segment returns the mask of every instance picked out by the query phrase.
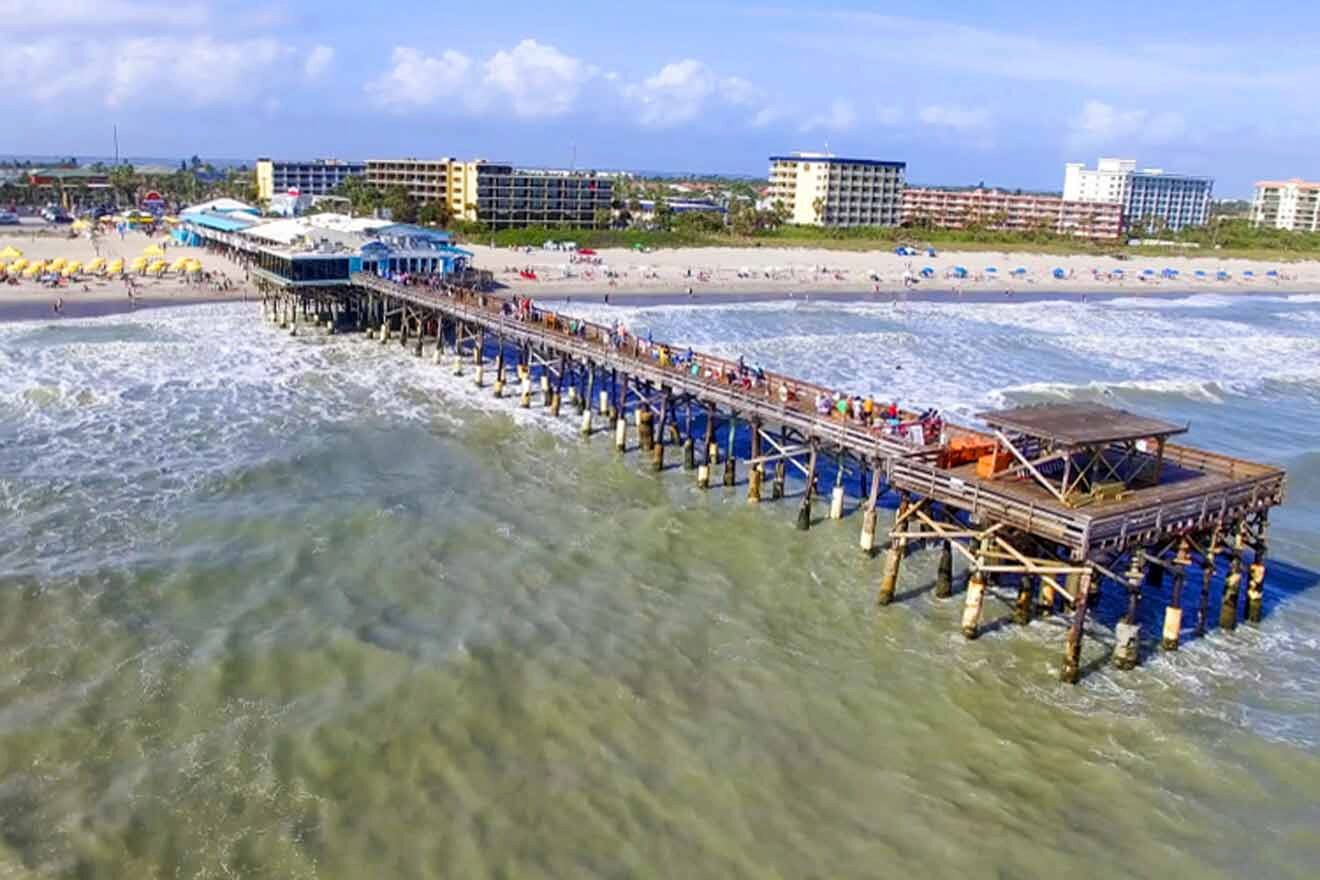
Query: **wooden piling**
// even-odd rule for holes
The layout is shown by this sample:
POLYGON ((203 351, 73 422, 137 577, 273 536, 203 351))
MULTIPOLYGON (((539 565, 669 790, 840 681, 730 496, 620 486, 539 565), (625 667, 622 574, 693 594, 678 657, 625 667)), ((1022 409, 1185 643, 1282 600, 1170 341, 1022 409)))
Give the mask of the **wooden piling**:
MULTIPOLYGON (((1136 667, 1139 657, 1139 642, 1140 630, 1139 617, 1140 601, 1143 582, 1144 549, 1137 548, 1133 550, 1126 577, 1126 584, 1128 592, 1128 604, 1125 616, 1116 626, 1115 637, 1114 664, 1117 668, 1126 670, 1136 667)), ((1145 579, 1150 579, 1149 569, 1153 564, 1146 565, 1145 579)))
POLYGON ((736 413, 730 411, 728 422, 726 456, 724 461, 723 482, 724 487, 733 487, 736 482, 736 465, 735 442, 737 423, 736 413))
POLYGON ((797 513, 796 528, 805 531, 811 528, 812 498, 815 488, 817 453, 817 443, 813 438, 809 459, 805 491, 797 513))
POLYGON ((1065 654, 1061 670, 1060 678, 1065 683, 1076 684, 1080 676, 1080 661, 1087 608, 1090 594, 1090 582, 1093 575, 1089 565, 1080 576, 1075 595, 1073 618, 1066 639, 1065 654))
POLYGON ((899 575, 907 544, 903 535, 907 528, 907 522, 911 500, 909 493, 905 491, 900 493, 900 499, 895 521, 890 538, 890 545, 887 551, 881 584, 877 597, 877 604, 883 606, 890 604, 894 596, 899 575))
POLYGON ((1247 598, 1247 621, 1254 624, 1261 621, 1263 606, 1263 586, 1266 574, 1267 540, 1268 521, 1266 515, 1262 514, 1259 522, 1257 540, 1253 547, 1254 551, 1253 562, 1249 568, 1247 598))
POLYGON ((1230 552, 1230 560, 1229 571, 1225 581, 1221 605, 1220 628, 1226 631, 1232 631, 1237 627, 1243 560, 1243 549, 1245 541, 1246 522, 1237 524, 1230 552))

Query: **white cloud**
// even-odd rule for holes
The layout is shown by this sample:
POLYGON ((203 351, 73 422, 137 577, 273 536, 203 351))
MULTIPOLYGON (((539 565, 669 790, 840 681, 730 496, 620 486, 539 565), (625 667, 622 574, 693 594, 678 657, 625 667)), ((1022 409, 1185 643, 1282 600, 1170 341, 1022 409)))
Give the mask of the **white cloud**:
POLYGON ((949 128, 959 131, 966 131, 984 128, 990 123, 990 113, 985 109, 971 109, 948 105, 931 105, 922 109, 918 115, 919 120, 926 125, 949 128))
POLYGON ((21 24, 21 30, 32 31, 66 30, 73 27, 88 26, 101 31, 119 26, 180 27, 197 27, 206 23, 209 17, 208 9, 202 4, 185 2, 174 4, 164 3, 132 2, 128 0, 0 0, 0 21, 21 24))
POLYGON ((54 38, 29 40, 0 54, 0 89, 9 94, 25 96, 42 103, 62 98, 100 102, 111 108, 136 103, 196 106, 243 101, 266 92, 270 84, 289 72, 284 66, 294 53, 290 47, 268 38, 233 41, 216 40, 210 37, 174 38, 152 37, 101 40, 54 38), (206 70, 206 76, 197 76, 199 70, 206 70))
POLYGON ((307 56, 303 68, 305 77, 310 80, 318 80, 327 72, 335 56, 335 48, 317 44, 307 56))
POLYGON ((515 114, 525 118, 561 116, 573 108, 583 84, 597 73, 595 69, 549 45, 542 44, 532 39, 525 39, 512 49, 498 51, 484 63, 483 87, 486 91, 507 98, 515 114))
POLYGON ((800 130, 805 133, 817 130, 824 130, 840 132, 850 130, 858 122, 858 114, 851 103, 843 99, 835 99, 826 113, 811 116, 801 125, 800 130))
POLYGON ((451 97, 466 85, 472 62, 468 57, 454 50, 446 50, 439 57, 425 55, 418 49, 400 46, 394 49, 391 56, 392 67, 385 74, 367 83, 366 90, 379 105, 398 108, 428 106, 443 97, 451 97))
MULTIPOLYGON (((658 71, 640 82, 621 87, 619 94, 636 105, 639 123, 651 127, 668 127, 689 122, 697 118, 712 103, 735 107, 750 105, 759 98, 759 92, 749 81, 735 76, 721 77, 700 61, 689 58, 667 64, 658 71)), ((766 125, 772 117, 763 109, 753 117, 752 125, 766 125)))
POLYGON ((1097 146, 1123 142, 1151 144, 1164 144, 1180 138, 1186 131, 1185 121, 1181 114, 1171 111, 1152 113, 1143 109, 1121 109, 1097 100, 1090 100, 1085 103, 1081 112, 1072 122, 1069 132, 1069 140, 1074 147, 1097 146))

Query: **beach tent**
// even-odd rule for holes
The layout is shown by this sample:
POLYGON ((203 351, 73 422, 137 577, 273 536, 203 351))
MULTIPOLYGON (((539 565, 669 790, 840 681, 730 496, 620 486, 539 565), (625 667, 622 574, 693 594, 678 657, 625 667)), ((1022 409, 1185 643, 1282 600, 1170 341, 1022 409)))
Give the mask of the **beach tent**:
POLYGON ((935 275, 935 271, 933 267, 928 266, 921 268, 920 273, 921 277, 926 278, 933 278, 935 275))
POLYGON ((1204 279, 1207 277, 1207 273, 1203 270, 1194 270, 1194 276, 1199 279, 1204 279))
POLYGON ((951 273, 954 278, 965 279, 968 275, 968 270, 963 266, 954 266, 951 273))
POLYGON ((7 246, 2 250, 0 250, 0 259, 9 260, 19 259, 23 257, 23 252, 11 246, 7 246))
POLYGON ((1052 274, 1055 279, 1062 279, 1066 278, 1066 273, 1064 269, 1057 267, 1053 269, 1052 274))
POLYGON ((1164 278, 1169 279, 1173 279, 1177 278, 1179 274, 1179 270, 1171 268, 1165 268, 1162 273, 1164 278))
POLYGON ((1025 276, 1027 273, 1027 269, 1024 267, 1018 267, 1013 269, 1010 274, 1017 276, 1025 276))
POLYGON ((1229 280, 1231 276, 1227 271, 1223 270, 1219 270, 1216 274, 1217 280, 1224 281, 1229 280))

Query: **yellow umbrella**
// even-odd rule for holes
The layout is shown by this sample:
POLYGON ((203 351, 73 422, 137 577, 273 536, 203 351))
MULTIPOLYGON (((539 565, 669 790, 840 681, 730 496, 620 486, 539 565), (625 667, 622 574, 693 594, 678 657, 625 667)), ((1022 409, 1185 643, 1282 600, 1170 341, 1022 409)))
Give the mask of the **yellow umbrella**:
POLYGON ((23 271, 23 277, 30 278, 34 278, 41 272, 41 267, 37 264, 33 264, 23 271))
POLYGON ((71 273, 81 271, 83 267, 81 261, 75 260, 71 260, 65 264, 64 269, 66 272, 71 273))
POLYGON ((65 259, 61 257, 58 257, 50 261, 49 266, 53 271, 59 271, 63 269, 66 263, 65 259))
POLYGON ((109 263, 107 270, 107 274, 112 276, 122 274, 124 270, 124 259, 115 259, 109 263))
POLYGON ((8 272, 8 266, 6 262, 0 260, 0 279, 6 276, 8 272))
POLYGON ((77 231, 83 231, 88 229, 91 227, 91 223, 83 219, 78 219, 71 226, 72 230, 77 231))
POLYGON ((148 267, 147 272, 153 275, 159 275, 163 273, 167 267, 166 261, 162 260, 156 260, 148 267))
POLYGON ((190 257, 188 264, 187 271, 191 273, 200 273, 203 267, 199 260, 190 257))
POLYGON ((106 264, 106 259, 102 257, 96 257, 87 263, 86 268, 87 272, 97 272, 103 269, 106 264))
POLYGON ((176 258, 170 267, 170 272, 178 272, 185 271, 191 259, 185 256, 183 257, 176 258))
POLYGON ((23 257, 23 252, 11 246, 7 246, 2 250, 0 250, 0 259, 11 260, 23 257))
POLYGON ((29 265, 29 260, 20 256, 12 260, 11 269, 16 273, 20 272, 29 265))
POLYGON ((152 257, 160 257, 164 255, 164 249, 154 243, 143 250, 143 256, 152 257))

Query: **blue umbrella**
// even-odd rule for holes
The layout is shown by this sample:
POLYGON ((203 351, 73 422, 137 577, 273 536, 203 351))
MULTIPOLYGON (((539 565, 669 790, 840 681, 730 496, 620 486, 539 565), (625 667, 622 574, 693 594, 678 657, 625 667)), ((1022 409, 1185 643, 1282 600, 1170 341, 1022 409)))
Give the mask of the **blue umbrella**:
POLYGON ((1123 276, 1124 274, 1123 269, 1113 269, 1110 274, 1113 276, 1123 276))
POLYGON ((1012 270, 1011 274, 1020 276, 1024 275, 1028 272, 1025 267, 1018 267, 1012 270))
POLYGON ((996 267, 990 266, 991 267, 986 267, 985 272, 988 274, 992 274, 998 271, 996 267))
POLYGON ((1150 268, 1147 268, 1142 270, 1141 274, 1144 276, 1152 276, 1155 274, 1154 270, 1150 268))
POLYGON ((1246 270, 1241 274, 1245 277, 1255 278, 1255 273, 1251 270, 1246 270))
POLYGON ((931 267, 927 266, 922 268, 920 272, 921 276, 927 278, 932 278, 935 274, 935 270, 931 267))
POLYGON ((1207 273, 1203 270, 1195 270, 1195 277, 1202 279, 1207 278, 1207 273))
POLYGON ((1221 270, 1217 272, 1216 276, 1218 280, 1228 280, 1231 276, 1227 271, 1221 270))
POLYGON ((1269 277, 1277 278, 1279 274, 1277 270, 1270 269, 1265 274, 1269 277))
POLYGON ((1163 277, 1170 279, 1174 279, 1179 275, 1179 271, 1175 269, 1171 268, 1165 268, 1163 271, 1163 277))
POLYGON ((937 256, 936 248, 932 247, 927 247, 926 252, 927 256, 933 258, 937 256))
POLYGON ((957 278, 966 278, 968 274, 968 270, 962 266, 955 266, 953 269, 953 275, 957 278))

